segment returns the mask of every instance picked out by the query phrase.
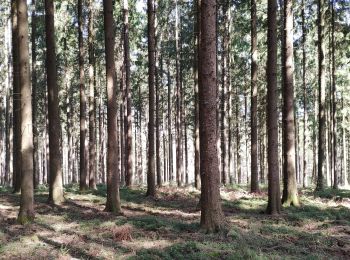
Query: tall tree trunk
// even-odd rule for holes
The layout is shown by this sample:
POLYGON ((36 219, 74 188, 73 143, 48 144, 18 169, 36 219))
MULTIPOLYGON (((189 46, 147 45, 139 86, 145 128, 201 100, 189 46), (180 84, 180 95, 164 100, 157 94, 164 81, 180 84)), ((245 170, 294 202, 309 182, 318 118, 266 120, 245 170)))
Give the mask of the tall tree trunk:
POLYGON ((277 84, 277 67, 276 69, 277 61, 277 23, 276 19, 277 13, 277 5, 276 0, 268 0, 268 26, 267 41, 268 45, 267 66, 267 122, 268 144, 268 201, 267 212, 270 214, 279 214, 281 209, 279 173, 278 152, 278 110, 277 105, 278 101, 277 84))
POLYGON ((214 232, 218 230, 222 227, 223 219, 223 214, 221 206, 219 185, 220 185, 219 165, 217 153, 217 128, 216 124, 217 120, 216 107, 216 83, 217 79, 216 60, 216 0, 201 0, 200 50, 199 62, 200 66, 199 73, 199 106, 200 146, 200 165, 202 180, 201 205, 201 227, 208 232, 214 232))
POLYGON ((89 187, 92 189, 96 189, 96 184, 97 170, 96 161, 97 157, 96 152, 96 137, 95 133, 96 125, 96 114, 95 109, 96 111, 95 90, 95 60, 94 41, 95 37, 94 20, 94 0, 89 0, 89 13, 88 36, 88 41, 89 63, 89 187))
POLYGON ((38 184, 38 159, 37 155, 38 151, 38 135, 36 118, 37 112, 37 82, 36 63, 36 59, 37 53, 36 46, 37 48, 36 42, 37 34, 36 1, 32 0, 32 12, 31 16, 32 18, 31 27, 32 31, 31 36, 32 68, 32 101, 33 108, 32 106, 33 120, 33 132, 34 138, 33 143, 34 147, 33 154, 33 181, 34 189, 36 189, 38 184))
MULTIPOLYGON (((155 120, 156 132, 156 166, 157 182, 157 186, 160 187, 162 186, 162 180, 160 152, 160 128, 159 111, 160 99, 159 101, 160 91, 160 85, 162 81, 161 78, 161 73, 162 73, 159 68, 158 54, 157 50, 155 54, 156 66, 155 72, 156 82, 155 86, 156 88, 155 92, 156 100, 156 116, 155 120)), ((161 39, 160 41, 160 46, 161 44, 161 39)))
POLYGON ((325 13, 324 0, 318 0, 318 62, 318 90, 319 88, 318 99, 319 106, 318 119, 319 126, 318 133, 318 160, 317 179, 316 190, 320 191, 324 189, 324 170, 325 148, 325 133, 326 129, 325 108, 325 85, 326 81, 325 74, 325 50, 324 35, 325 17, 325 13))
POLYGON ((169 154, 168 152, 169 160, 169 171, 168 169, 169 179, 171 181, 173 181, 173 150, 172 131, 172 125, 171 121, 172 115, 171 107, 172 101, 171 96, 172 98, 171 86, 170 67, 170 60, 168 60, 167 63, 167 73, 168 93, 168 102, 167 106, 168 126, 168 138, 169 138, 168 142, 169 148, 168 146, 169 154))
POLYGON ((175 124, 176 130, 176 180, 179 187, 183 186, 183 163, 182 142, 182 138, 181 127, 182 123, 181 121, 182 105, 181 107, 182 99, 181 92, 182 84, 180 76, 181 71, 181 65, 180 61, 181 57, 180 50, 180 41, 179 30, 181 30, 181 22, 179 22, 179 13, 178 9, 179 9, 177 0, 175 0, 176 9, 175 20, 175 24, 176 58, 176 114, 176 126, 175 124))
POLYGON ((87 190, 88 188, 87 182, 88 172, 88 144, 86 135, 87 135, 86 110, 86 105, 87 99, 85 91, 85 86, 84 63, 84 55, 83 32, 84 28, 83 7, 82 0, 78 0, 78 21, 79 33, 78 37, 79 45, 79 68, 80 102, 80 190, 87 190))
POLYGON ((13 71, 12 69, 13 77, 13 192, 16 193, 20 192, 21 186, 21 136, 21 107, 19 75, 19 51, 18 28, 18 21, 17 17, 18 11, 17 4, 17 0, 11 0, 11 10, 12 32, 12 55, 13 71))
POLYGON ((28 23, 27 4, 26 0, 17 0, 17 4, 18 10, 17 14, 18 24, 18 43, 19 77, 19 83, 21 107, 21 127, 20 127, 22 135, 21 142, 21 159, 20 164, 22 169, 21 184, 21 195, 20 208, 18 218, 19 223, 24 224, 33 220, 34 218, 34 203, 33 180, 33 143, 32 120, 32 107, 31 84, 30 80, 31 76, 29 65, 28 27, 28 23))
POLYGON ((337 131, 336 126, 337 128, 337 123, 336 104, 337 106, 336 97, 336 85, 335 70, 336 66, 335 53, 336 49, 335 48, 335 11, 334 0, 332 0, 332 4, 331 6, 332 10, 331 19, 332 24, 331 25, 331 54, 332 52, 331 60, 332 66, 331 70, 332 76, 332 107, 331 109, 332 113, 331 118, 332 116, 332 135, 333 133, 332 140, 332 163, 333 179, 334 179, 333 183, 333 187, 334 189, 338 189, 338 185, 339 179, 338 181, 337 162, 337 131))
POLYGON ((125 172, 126 186, 131 187, 133 184, 134 178, 133 173, 133 169, 132 146, 132 125, 131 102, 130 79, 130 61, 129 38, 129 15, 128 0, 124 0, 123 16, 124 20, 124 55, 125 77, 125 87, 126 109, 125 107, 126 120, 124 120, 125 138, 126 136, 125 145, 125 172))
POLYGON ((121 212, 121 206, 119 190, 119 180, 120 174, 118 164, 118 147, 117 108, 117 87, 115 83, 115 72, 114 51, 115 39, 114 30, 113 7, 112 0, 103 0, 104 10, 104 23, 105 39, 106 65, 107 87, 107 130, 108 134, 107 141, 108 139, 107 154, 107 198, 105 210, 117 214, 121 212))
POLYGON ((307 170, 306 149, 306 141, 307 119, 307 103, 306 96, 307 98, 306 79, 306 47, 305 49, 306 41, 306 35, 305 14, 305 0, 302 0, 302 53, 302 74, 303 96, 303 110, 304 108, 303 115, 303 156, 302 154, 303 162, 303 187, 305 188, 307 185, 307 175, 306 168, 307 170))
POLYGON ((196 16, 194 19, 194 33, 195 39, 194 53, 195 51, 194 58, 193 70, 194 78, 194 83, 195 115, 194 138, 195 142, 194 143, 195 154, 194 163, 195 169, 194 167, 195 188, 200 189, 201 182, 200 175, 200 151, 199 128, 199 113, 198 94, 199 76, 198 78, 199 72, 199 66, 198 62, 199 58, 199 46, 200 40, 199 42, 200 34, 200 4, 201 0, 195 0, 195 10, 196 16))
POLYGON ((296 170, 296 150, 295 152, 296 144, 295 135, 294 100, 294 85, 293 78, 294 72, 293 49, 293 13, 292 0, 284 0, 284 38, 283 43, 284 61, 285 63, 281 66, 284 66, 283 72, 284 74, 283 80, 284 80, 282 93, 283 93, 283 134, 282 133, 283 141, 283 170, 284 182, 282 201, 283 204, 288 206, 292 205, 295 206, 299 206, 299 202, 297 189, 296 170))
POLYGON ((155 15, 154 0, 147 0, 148 26, 148 74, 149 96, 149 111, 148 134, 148 162, 147 185, 147 196, 152 196, 152 197, 156 195, 155 180, 155 143, 154 126, 155 122, 154 117, 154 103, 155 95, 154 91, 155 79, 155 15))
POLYGON ((258 69, 257 62, 258 55, 257 44, 257 27, 256 0, 251 0, 251 62, 251 122, 251 192, 254 193, 259 191, 258 164, 258 155, 257 132, 257 93, 258 95, 257 82, 258 69))
POLYGON ((62 178, 62 166, 60 146, 60 142, 61 136, 60 131, 61 129, 59 115, 59 108, 57 79, 56 62, 54 15, 54 5, 53 0, 45 0, 45 21, 46 43, 47 50, 46 57, 46 66, 48 98, 49 133, 49 151, 50 155, 49 164, 50 174, 49 197, 49 202, 58 205, 64 201, 62 178))

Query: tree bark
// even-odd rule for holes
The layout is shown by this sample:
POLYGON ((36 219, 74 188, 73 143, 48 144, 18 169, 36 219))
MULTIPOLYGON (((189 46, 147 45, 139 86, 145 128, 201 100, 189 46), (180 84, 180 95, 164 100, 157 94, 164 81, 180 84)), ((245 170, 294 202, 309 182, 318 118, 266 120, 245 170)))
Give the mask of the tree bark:
POLYGON ((117 108, 117 87, 115 83, 115 72, 114 51, 115 39, 114 30, 113 7, 112 0, 103 0, 104 12, 104 21, 105 41, 106 65, 107 87, 107 131, 108 135, 107 140, 108 140, 107 147, 107 198, 105 211, 111 212, 117 214, 121 213, 121 206, 119 190, 119 180, 120 174, 118 164, 118 154, 119 152, 118 147, 117 108))
POLYGON ((54 5, 53 0, 45 0, 45 21, 46 43, 46 66, 48 98, 49 133, 49 164, 50 174, 49 197, 49 202, 58 205, 64 202, 62 178, 62 167, 60 145, 61 134, 60 133, 61 128, 60 124, 59 111, 58 89, 57 82, 56 59, 55 37, 54 18, 54 5))
POLYGON ((31 84, 30 80, 31 76, 29 65, 28 27, 28 23, 27 4, 26 0, 17 0, 18 12, 17 11, 18 27, 18 47, 19 69, 19 83, 21 107, 21 127, 20 127, 22 135, 21 142, 21 160, 20 162, 22 170, 21 183, 21 193, 20 208, 18 218, 19 223, 23 224, 30 222, 34 219, 34 203, 33 180, 33 146, 32 111, 32 107, 31 84))
POLYGON ((18 28, 18 22, 17 15, 18 11, 17 4, 17 0, 11 0, 11 10, 12 32, 12 45, 13 73, 13 192, 16 193, 20 192, 21 186, 21 136, 21 105, 19 79, 19 51, 18 28))
POLYGON ((282 119, 283 127, 283 135, 282 133, 283 141, 283 173, 284 179, 283 183, 284 185, 283 190, 282 203, 288 206, 292 205, 295 206, 299 206, 299 202, 297 189, 296 170, 296 152, 295 128, 294 105, 294 83, 293 79, 294 71, 293 48, 293 13, 292 0, 284 0, 284 40, 282 41, 283 45, 284 58, 283 71, 284 75, 283 79, 284 81, 282 95, 283 93, 283 121, 282 119))
POLYGON ((80 190, 83 191, 88 189, 87 179, 88 175, 88 143, 86 139, 87 132, 86 113, 86 107, 87 99, 85 91, 85 86, 84 63, 84 52, 83 35, 84 25, 82 0, 78 0, 78 27, 79 33, 78 37, 79 47, 79 72, 80 104, 80 190))
POLYGON ((318 110, 318 122, 319 126, 318 133, 318 160, 317 179, 316 190, 319 191, 324 189, 324 169, 325 147, 325 133, 326 129, 325 110, 325 85, 326 81, 325 74, 325 50, 324 35, 325 17, 325 13, 324 0, 318 0, 318 55, 318 101, 319 105, 318 110))
POLYGON ((96 153, 96 137, 95 133, 96 125, 96 108, 95 91, 96 93, 95 86, 95 60, 94 41, 95 37, 94 20, 94 11, 93 0, 89 0, 89 13, 88 36, 88 41, 89 63, 89 187, 92 189, 96 189, 97 168, 96 163, 97 156, 96 153))
POLYGON ((267 42, 268 46, 267 63, 267 122, 268 144, 268 200, 267 213, 272 214, 279 214, 281 207, 279 174, 278 149, 278 112, 277 105, 278 101, 277 84, 277 67, 276 69, 277 61, 277 23, 276 19, 277 13, 277 4, 276 0, 268 0, 268 25, 267 42))
POLYGON ((148 26, 148 74, 149 96, 149 111, 148 134, 148 162, 147 185, 147 196, 153 197, 156 195, 155 180, 155 139, 154 130, 155 126, 154 113, 154 103, 155 95, 154 90, 155 86, 155 15, 154 0, 147 0, 148 26))
POLYGON ((251 192, 255 193, 259 191, 258 164, 258 155, 257 132, 257 93, 258 95, 257 82, 258 69, 257 62, 258 55, 257 44, 257 23, 256 4, 256 0, 251 0, 251 62, 251 122, 251 192))
POLYGON ((306 41, 306 36, 305 15, 305 0, 302 0, 302 14, 301 12, 302 18, 302 74, 303 96, 303 110, 304 108, 303 115, 303 157, 302 155, 303 161, 303 187, 305 188, 307 185, 307 174, 306 170, 307 166, 306 153, 306 140, 307 118, 307 103, 306 96, 307 98, 306 79, 306 51, 305 47, 306 41))
POLYGON ((199 111, 200 147, 200 165, 202 180, 201 207, 201 227, 208 232, 214 232, 222 228, 223 222, 223 214, 220 199, 220 188, 219 190, 220 180, 219 165, 217 153, 217 128, 216 124, 217 120, 216 107, 216 83, 217 79, 216 60, 216 0, 202 0, 201 3, 200 43, 200 57, 199 62, 200 66, 199 73, 199 111))

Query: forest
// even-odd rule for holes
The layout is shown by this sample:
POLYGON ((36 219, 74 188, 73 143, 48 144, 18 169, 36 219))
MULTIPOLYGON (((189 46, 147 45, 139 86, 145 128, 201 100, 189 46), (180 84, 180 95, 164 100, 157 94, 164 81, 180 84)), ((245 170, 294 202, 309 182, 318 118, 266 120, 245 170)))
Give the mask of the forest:
POLYGON ((0 259, 350 259, 350 0, 345 0, 27 0, 0 0, 0 259))

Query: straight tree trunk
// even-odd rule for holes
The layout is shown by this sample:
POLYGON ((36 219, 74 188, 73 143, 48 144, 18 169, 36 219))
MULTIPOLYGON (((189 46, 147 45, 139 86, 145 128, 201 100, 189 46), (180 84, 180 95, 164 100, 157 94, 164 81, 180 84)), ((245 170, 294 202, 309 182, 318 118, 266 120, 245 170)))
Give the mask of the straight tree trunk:
POLYGON ((21 142, 21 159, 20 164, 22 168, 21 177, 21 193, 20 208, 18 218, 18 223, 23 224, 33 221, 34 217, 33 165, 33 143, 32 120, 32 107, 31 84, 30 80, 31 76, 29 65, 28 27, 27 0, 17 0, 17 4, 18 10, 17 14, 18 24, 18 47, 19 69, 19 83, 21 107, 21 127, 20 127, 22 135, 21 142))
POLYGON ((296 173, 296 149, 295 126, 294 103, 294 84, 293 79, 294 71, 293 48, 293 0, 284 0, 284 34, 283 47, 284 57, 283 61, 286 62, 281 66, 284 66, 283 72, 284 74, 283 80, 284 80, 282 93, 283 93, 283 134, 282 133, 283 141, 283 175, 286 180, 282 181, 284 185, 283 189, 282 204, 289 206, 299 206, 299 201, 298 197, 296 173))
POLYGON ((11 10, 12 32, 12 55, 13 71, 12 69, 13 77, 13 192, 16 193, 20 192, 21 186, 21 136, 21 107, 19 75, 19 51, 18 28, 18 21, 17 17, 18 11, 17 4, 17 0, 11 0, 11 10))
POLYGON ((331 60, 332 66, 331 70, 332 76, 332 107, 331 109, 332 113, 331 118, 332 116, 332 135, 333 133, 332 140, 332 159, 333 183, 333 189, 338 189, 338 185, 339 179, 338 181, 337 162, 337 132, 336 128, 337 124, 336 104, 337 106, 336 97, 336 85, 335 70, 336 66, 335 53, 336 49, 335 48, 335 20, 334 22, 335 16, 335 5, 334 7, 335 2, 336 1, 332 0, 332 4, 331 6, 332 10, 331 15, 331 54, 332 52, 331 60))
POLYGON ((155 143, 154 126, 155 122, 154 117, 154 106, 155 92, 154 94, 155 84, 155 15, 154 0, 147 0, 148 26, 148 74, 149 96, 149 111, 148 134, 148 162, 147 185, 147 196, 153 197, 156 195, 155 180, 155 143))
POLYGON ((179 22, 179 17, 178 4, 177 0, 175 0, 176 9, 175 28, 176 53, 176 111, 176 126, 175 124, 176 130, 176 180, 179 187, 183 186, 183 176, 184 172, 183 167, 182 138, 181 128, 182 122, 181 123, 182 105, 181 107, 182 99, 181 92, 182 84, 180 75, 181 73, 181 65, 180 61, 181 57, 180 50, 180 39, 179 32, 181 25, 179 22))
POLYGON ((161 81, 158 60, 158 53, 156 50, 155 56, 156 64, 156 68, 155 72, 156 82, 155 86, 156 88, 155 92, 156 100, 156 116, 155 120, 156 134, 156 166, 157 182, 157 186, 160 187, 162 186, 162 178, 160 156, 160 130, 159 109, 159 101, 160 103, 159 97, 160 93, 159 89, 160 87, 159 85, 161 81))
POLYGON ((129 15, 128 0, 124 0, 123 16, 124 20, 124 55, 125 77, 125 87, 126 109, 125 107, 126 120, 124 120, 125 142, 125 179, 127 187, 131 187, 134 181, 133 170, 132 145, 132 125, 131 102, 130 79, 130 61, 129 38, 129 15))
POLYGON ((216 124, 217 120, 216 107, 216 83, 217 79, 216 58, 216 0, 201 0, 200 11, 201 16, 200 29, 201 31, 200 36, 199 65, 200 63, 199 76, 199 110, 200 148, 200 166, 202 183, 201 202, 201 227, 207 232, 215 232, 222 228, 224 214, 223 216, 220 199, 220 188, 219 190, 220 180, 219 165, 217 153, 217 128, 216 124))
POLYGON ((53 0, 45 0, 45 21, 46 43, 47 50, 46 57, 46 64, 48 96, 48 106, 49 128, 49 164, 50 174, 49 197, 49 202, 58 205, 64 202, 62 176, 62 166, 60 146, 60 141, 61 137, 60 130, 61 130, 59 114, 59 107, 56 65, 55 35, 54 20, 54 5, 53 0))
POLYGON ((325 142, 326 121, 325 116, 325 85, 326 81, 325 74, 325 48, 324 37, 325 15, 325 4, 324 0, 318 0, 318 55, 318 104, 319 102, 318 119, 319 128, 318 131, 318 160, 317 179, 316 190, 320 191, 324 189, 324 176, 325 142))
POLYGON ((113 0, 103 0, 104 14, 105 47, 107 86, 107 135, 108 133, 107 142, 107 198, 105 211, 111 212, 115 214, 121 213, 121 206, 119 190, 119 182, 120 174, 118 164, 118 139, 117 116, 117 87, 115 83, 115 73, 114 50, 115 42, 113 12, 113 0))
POLYGON ((277 13, 277 4, 276 0, 268 0, 268 24, 267 43, 268 47, 267 60, 267 122, 268 144, 268 193, 268 199, 267 214, 280 214, 281 206, 279 174, 278 149, 278 113, 277 102, 278 104, 277 81, 277 23, 276 19, 277 13))
POLYGON ((96 111, 95 90, 95 64, 94 41, 95 37, 94 22, 94 9, 93 0, 89 0, 89 13, 88 36, 88 41, 89 63, 89 187, 92 189, 96 189, 97 168, 96 163, 97 159, 96 150, 96 137, 95 133, 96 125, 96 114, 95 109, 96 111))
POLYGON ((257 93, 258 95, 257 82, 258 69, 257 62, 257 23, 256 4, 256 0, 251 0, 251 62, 251 122, 251 192, 255 193, 259 191, 258 165, 258 155, 257 132, 257 93))
POLYGON ((83 32, 84 28, 83 9, 83 5, 82 0, 78 0, 78 21, 79 33, 78 37, 79 47, 79 72, 80 104, 80 186, 80 190, 83 191, 88 189, 87 179, 88 175, 88 144, 86 135, 87 135, 86 110, 87 99, 85 91, 85 86, 84 63, 84 55, 83 32))
POLYGON ((172 114, 171 107, 172 101, 171 96, 172 98, 171 86, 170 67, 170 60, 168 60, 167 65, 167 73, 168 93, 168 99, 167 110, 168 118, 168 138, 169 138, 168 142, 169 148, 168 146, 169 154, 168 152, 169 160, 169 171, 168 169, 169 179, 171 181, 173 181, 173 149, 172 126, 171 122, 172 114))
POLYGON ((36 1, 32 0, 32 12, 31 16, 32 18, 31 27, 32 31, 31 36, 32 68, 32 101, 33 108, 32 106, 33 118, 33 132, 34 138, 33 143, 34 147, 33 154, 33 181, 34 189, 36 189, 38 184, 38 135, 36 118, 37 114, 37 77, 36 68, 37 52, 36 48, 37 48, 36 42, 37 34, 36 1))
POLYGON ((307 170, 306 150, 306 140, 307 118, 307 103, 306 96, 307 98, 306 79, 306 51, 305 47, 306 41, 306 36, 305 15, 305 0, 302 0, 302 53, 302 74, 303 96, 303 107, 304 111, 303 112, 303 157, 302 155, 303 161, 303 188, 307 187, 307 175, 306 168, 307 170))

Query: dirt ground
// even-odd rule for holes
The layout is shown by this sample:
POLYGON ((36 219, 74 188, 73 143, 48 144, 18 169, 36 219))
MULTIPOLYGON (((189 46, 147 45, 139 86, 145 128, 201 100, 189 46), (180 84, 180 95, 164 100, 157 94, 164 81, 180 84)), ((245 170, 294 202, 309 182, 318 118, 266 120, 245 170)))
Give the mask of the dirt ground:
POLYGON ((62 206, 54 207, 47 204, 47 190, 43 188, 36 192, 35 199, 36 218, 34 223, 21 226, 16 223, 19 206, 19 194, 13 194, 4 188, 0 189, 0 259, 178 259, 350 259, 350 190, 328 191, 314 195, 311 190, 300 191, 302 206, 298 208, 284 208, 281 216, 273 217, 263 213, 266 206, 266 192, 252 196, 242 187, 223 188, 221 192, 223 208, 227 225, 226 229, 216 234, 204 234, 199 227, 200 212, 198 208, 199 192, 193 189, 160 188, 156 199, 145 198, 145 189, 121 189, 123 216, 117 216, 104 212, 105 194, 105 186, 99 186, 98 190, 80 194, 75 186, 66 187, 66 201, 62 206))

